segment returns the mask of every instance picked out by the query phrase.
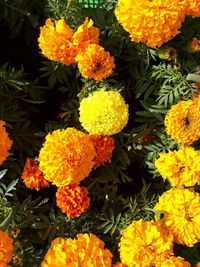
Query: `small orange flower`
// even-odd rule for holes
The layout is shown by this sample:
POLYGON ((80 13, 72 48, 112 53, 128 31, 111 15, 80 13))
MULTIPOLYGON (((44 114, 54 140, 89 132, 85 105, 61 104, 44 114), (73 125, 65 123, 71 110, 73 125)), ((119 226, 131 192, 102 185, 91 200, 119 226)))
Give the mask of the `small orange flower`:
POLYGON ((95 44, 91 44, 85 49, 84 53, 79 53, 76 58, 76 60, 78 63, 78 67, 83 77, 88 78, 93 78, 94 80, 101 81, 105 78, 111 75, 115 66, 114 61, 114 57, 110 56, 110 53, 105 51, 104 48, 99 45, 95 44))
POLYGON ((113 138, 109 136, 97 135, 91 135, 90 138, 94 145, 96 152, 96 156, 94 159, 95 164, 93 168, 95 169, 107 162, 111 163, 111 156, 114 149, 114 140, 113 138))
POLYGON ((78 217, 84 212, 88 209, 90 203, 90 199, 91 198, 87 197, 88 192, 86 188, 82 186, 82 187, 75 184, 71 185, 68 185, 64 187, 59 187, 56 194, 56 199, 57 205, 61 210, 62 212, 67 214, 68 217, 78 217))
POLYGON ((200 39, 198 39, 194 37, 188 44, 188 48, 189 52, 193 53, 198 52, 200 52, 200 39))
POLYGON ((8 150, 10 149, 13 143, 8 136, 8 132, 7 134, 5 127, 5 122, 0 120, 0 165, 5 161, 9 154, 8 150))
POLYGON ((28 158, 24 167, 24 169, 21 176, 27 188, 34 189, 36 189, 38 192, 40 189, 40 187, 47 187, 49 186, 48 182, 44 179, 44 175, 42 171, 39 168, 39 167, 34 159, 30 158, 28 158))
POLYGON ((73 46, 72 41, 73 32, 70 28, 65 22, 63 16, 61 19, 55 22, 55 27, 54 25, 50 18, 47 19, 45 25, 42 27, 40 27, 40 35, 38 39, 40 49, 41 49, 43 54, 49 59, 52 60, 57 61, 66 65, 69 65, 75 63, 76 51, 75 47, 73 46))
POLYGON ((7 266, 6 264, 10 262, 12 258, 13 248, 13 239, 9 237, 7 233, 0 230, 0 266, 5 267, 3 266, 7 266))

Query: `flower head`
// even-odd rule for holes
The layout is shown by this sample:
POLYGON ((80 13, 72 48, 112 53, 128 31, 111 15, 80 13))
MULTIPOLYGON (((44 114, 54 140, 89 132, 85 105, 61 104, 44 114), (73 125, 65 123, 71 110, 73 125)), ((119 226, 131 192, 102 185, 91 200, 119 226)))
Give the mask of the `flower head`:
POLYGON ((199 0, 187 0, 186 9, 186 15, 197 16, 195 17, 200 17, 200 4, 199 0))
POLYGON ((40 151, 39 158, 39 165, 44 174, 46 179, 54 184, 59 187, 71 184, 79 184, 81 180, 87 177, 91 171, 94 165, 94 159, 96 155, 95 149, 93 144, 88 135, 76 129, 72 128, 68 128, 65 130, 56 130, 50 134, 46 135, 46 140, 42 147, 40 151))
POLYGON ((155 206, 154 209, 159 211, 160 210, 165 213, 166 217, 165 218, 165 224, 174 236, 174 241, 179 244, 185 245, 191 247, 200 240, 200 195, 188 189, 180 189, 172 189, 164 193, 160 196, 159 201, 155 206))
POLYGON ((192 53, 199 52, 200 52, 200 39, 198 39, 194 37, 188 44, 188 51, 192 53))
POLYGON ((6 133, 5 122, 0 120, 0 165, 5 161, 9 154, 9 152, 8 152, 11 147, 13 143, 8 136, 8 135, 7 131, 6 133))
POLYGON ((66 213, 68 217, 77 217, 79 216, 88 209, 90 203, 90 199, 91 198, 87 197, 88 192, 86 188, 85 187, 81 187, 75 184, 71 185, 68 185, 64 187, 59 187, 56 194, 56 200, 57 206, 61 209, 63 213, 66 213))
POLYGON ((137 42, 142 42, 146 43, 150 47, 160 47, 164 43, 169 41, 179 33, 179 29, 185 17, 185 1, 169 0, 152 1, 146 0, 140 0, 136 1, 130 0, 119 0, 117 9, 115 10, 115 14, 119 23, 122 25, 125 30, 129 32, 131 37, 132 41, 137 42))
POLYGON ((170 267, 168 266, 173 267, 189 267, 191 266, 189 262, 185 261, 184 259, 180 257, 170 256, 163 260, 165 261, 160 261, 154 266, 159 267, 170 267))
POLYGON ((169 179, 173 187, 174 186, 193 186, 196 184, 200 185, 200 151, 196 151, 193 147, 185 146, 184 145, 177 151, 171 151, 168 153, 160 153, 159 155, 160 157, 155 161, 155 165, 158 171, 162 176, 163 178, 168 179, 169 179))
POLYGON ((200 118, 199 114, 200 110, 200 105, 196 105, 192 100, 187 100, 189 101, 182 101, 177 104, 173 105, 166 116, 164 121, 166 128, 166 132, 176 141, 180 143, 184 144, 188 143, 189 145, 200 138, 200 118))
POLYGON ((120 249, 119 248, 120 254, 121 262, 131 267, 135 266, 148 267, 153 266, 156 262, 157 258, 161 256, 164 253, 172 253, 173 243, 173 237, 171 233, 159 222, 147 221, 143 221, 142 219, 138 221, 133 221, 132 224, 127 227, 123 232, 120 244, 119 243, 120 249))
POLYGON ((177 56, 177 50, 175 48, 171 47, 162 47, 164 48, 160 48, 158 52, 158 56, 162 59, 165 59, 170 61, 175 59, 177 56))
POLYGON ((52 242, 51 246, 48 250, 42 263, 42 267, 53 267, 51 266, 58 267, 62 266, 73 267, 77 266, 86 267, 111 267, 112 258, 112 254, 109 250, 104 248, 104 242, 102 241, 96 236, 92 234, 78 234, 76 239, 72 239, 70 238, 65 240, 62 238, 57 238, 52 242))
POLYGON ((93 78, 94 80, 101 81, 112 74, 113 70, 115 67, 114 61, 114 57, 110 56, 110 53, 105 51, 103 47, 99 45, 95 44, 91 44, 85 48, 84 52, 81 53, 81 52, 77 54, 76 60, 78 63, 78 67, 83 77, 88 78, 93 78))
POLYGON ((73 44, 77 47, 78 51, 79 53, 80 51, 80 50, 84 49, 91 44, 98 44, 99 42, 99 32, 98 28, 95 27, 94 28, 92 19, 89 20, 87 17, 84 22, 81 26, 79 26, 77 30, 74 34, 72 38, 72 40, 73 44))
POLYGON ((39 169, 39 167, 34 159, 30 158, 28 158, 24 167, 24 169, 21 176, 27 188, 34 189, 36 189, 38 192, 40 189, 40 187, 48 187, 49 185, 47 181, 45 181, 43 172, 39 169))
POLYGON ((52 60, 57 61, 66 65, 69 65, 75 63, 76 51, 76 50, 72 43, 72 39, 73 33, 69 26, 65 23, 63 16, 61 19, 55 22, 55 27, 54 25, 50 18, 47 19, 45 25, 42 27, 40 27, 40 35, 38 39, 40 49, 41 49, 43 54, 49 59, 52 60))
POLYGON ((128 121, 128 106, 125 102, 123 98, 118 92, 112 91, 108 91, 100 90, 102 91, 97 91, 87 97, 82 99, 79 110, 80 112, 80 117, 79 119, 84 129, 86 129, 90 134, 105 135, 112 135, 120 132, 124 128, 128 121))
POLYGON ((13 248, 13 239, 9 237, 7 233, 0 230, 0 266, 6 266, 6 264, 10 262, 12 258, 13 248))
POLYGON ((109 136, 95 135, 91 135, 90 138, 94 145, 96 153, 96 157, 94 159, 95 164, 93 168, 95 169, 104 164, 107 162, 111 163, 111 156, 114 149, 114 140, 113 138, 109 136))

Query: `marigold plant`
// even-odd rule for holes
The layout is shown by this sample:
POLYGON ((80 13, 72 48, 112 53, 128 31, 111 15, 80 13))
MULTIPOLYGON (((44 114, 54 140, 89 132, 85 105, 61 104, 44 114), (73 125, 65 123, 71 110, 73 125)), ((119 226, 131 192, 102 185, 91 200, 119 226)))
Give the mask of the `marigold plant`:
POLYGON ((191 147, 183 145, 178 151, 171 151, 167 153, 161 153, 159 154, 159 158, 155 160, 155 165, 158 171, 162 176, 163 178, 167 179, 171 182, 172 186, 193 186, 196 184, 200 185, 200 151, 196 151, 193 147, 191 147))
POLYGON ((185 17, 185 1, 169 0, 154 1, 144 0, 132 1, 134 0, 118 0, 118 6, 115 11, 115 14, 119 23, 122 25, 125 30, 129 32, 131 37, 132 41, 137 42, 142 42, 146 43, 150 47, 160 47, 164 43, 169 41, 179 33, 179 29, 185 17))
POLYGON ((176 141, 180 143, 184 144, 188 143, 189 145, 200 138, 200 118, 199 114, 200 110, 200 105, 196 104, 191 100, 187 100, 189 101, 182 101, 177 104, 173 105, 168 112, 168 114, 166 115, 164 123, 166 127, 166 132, 176 141))
POLYGON ((39 191, 41 187, 45 187, 44 188, 49 186, 48 182, 44 179, 44 175, 42 171, 40 170, 38 165, 34 159, 30 158, 29 157, 26 161, 21 177, 27 188, 33 189, 37 189, 35 190, 39 191))
POLYGON ((73 239, 69 238, 70 239, 57 238, 52 242, 51 246, 48 250, 42 263, 42 267, 53 267, 51 266, 57 267, 64 266, 73 267, 77 266, 86 267, 111 267, 112 258, 112 254, 109 250, 104 248, 104 242, 102 241, 96 236, 90 233, 91 234, 78 234, 77 239, 73 239))
POLYGON ((73 31, 70 28, 65 22, 63 16, 60 20, 56 21, 55 22, 55 27, 54 25, 50 18, 47 19, 45 25, 42 27, 40 27, 40 35, 38 39, 40 49, 42 50, 43 55, 45 55, 48 59, 52 60, 57 61, 66 65, 69 65, 75 63, 76 51, 76 50, 72 42, 73 31))
POLYGON ((131 225, 130 225, 123 231, 121 240, 119 246, 120 258, 122 263, 127 265, 130 267, 139 266, 144 267, 148 267, 153 266, 156 262, 157 258, 161 256, 163 253, 167 253, 171 254, 173 246, 173 235, 164 227, 162 223, 158 222, 148 221, 144 221, 141 219, 138 221, 133 221, 131 225))
POLYGON ((165 213, 165 224, 172 233, 174 237, 174 241, 179 244, 185 245, 191 247, 200 240, 200 195, 191 190, 187 189, 181 189, 175 188, 177 189, 172 189, 163 193, 160 197, 158 202, 154 208, 157 211, 161 211, 165 213))
POLYGON ((59 187, 56 194, 56 201, 57 205, 61 210, 62 212, 67 214, 68 217, 77 217, 79 216, 88 209, 90 202, 90 198, 86 195, 88 195, 88 192, 86 188, 82 186, 79 186, 75 184, 71 185, 68 185, 64 187, 59 187))
POLYGON ((11 139, 8 136, 8 134, 5 127, 5 122, 0 120, 0 165, 6 160, 9 154, 9 152, 8 152, 10 149, 13 143, 11 139))
POLYGON ((100 90, 102 91, 97 91, 90 95, 86 98, 83 98, 80 104, 80 108, 79 109, 80 115, 79 119, 84 129, 87 130, 90 134, 105 135, 112 135, 120 132, 126 125, 128 121, 128 106, 125 102, 123 98, 118 92, 114 91, 108 91, 100 90))
POLYGON ((59 187, 71 184, 79 184, 81 180, 87 177, 91 171, 94 165, 94 159, 96 155, 95 149, 93 144, 88 135, 74 128, 68 128, 64 130, 56 130, 50 134, 48 134, 39 154, 39 165, 44 174, 46 179, 54 184, 59 187))
POLYGON ((7 233, 0 230, 0 267, 1 265, 3 267, 8 265, 5 265, 11 261, 14 248, 13 247, 13 239, 9 237, 7 233))
POLYGON ((78 54, 76 58, 76 60, 78 64, 79 71, 80 71, 82 76, 86 78, 91 78, 98 81, 101 81, 111 75, 115 66, 114 61, 114 57, 110 55, 110 53, 105 51, 103 47, 99 45, 95 44, 91 44, 85 48, 84 52, 78 54))

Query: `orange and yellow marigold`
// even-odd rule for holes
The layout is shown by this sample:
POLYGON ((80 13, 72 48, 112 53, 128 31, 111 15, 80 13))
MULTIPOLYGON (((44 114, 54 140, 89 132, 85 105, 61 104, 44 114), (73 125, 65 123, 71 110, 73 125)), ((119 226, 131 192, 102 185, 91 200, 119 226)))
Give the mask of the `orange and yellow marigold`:
POLYGON ((11 261, 12 257, 13 249, 14 251, 13 244, 13 239, 9 237, 7 233, 0 230, 0 266, 4 267, 5 266, 11 261))
POLYGON ((5 122, 0 120, 0 165, 5 161, 9 154, 9 152, 8 152, 11 147, 13 143, 11 139, 8 136, 8 134, 5 127, 5 122))

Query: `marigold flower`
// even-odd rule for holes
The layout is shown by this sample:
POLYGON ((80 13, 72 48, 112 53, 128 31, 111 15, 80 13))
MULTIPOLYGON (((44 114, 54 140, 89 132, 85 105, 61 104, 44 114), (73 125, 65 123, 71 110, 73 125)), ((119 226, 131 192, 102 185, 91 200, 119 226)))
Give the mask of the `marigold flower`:
POLYGON ((87 197, 88 192, 86 188, 85 187, 81 187, 75 184, 71 185, 68 185, 64 187, 59 187, 56 194, 56 201, 57 205, 61 210, 62 212, 67 214, 68 217, 77 217, 79 216, 88 209, 90 203, 90 199, 91 198, 87 197))
POLYGON ((200 118, 199 114, 200 110, 200 105, 196 105, 192 100, 187 100, 189 101, 182 101, 177 104, 173 105, 166 116, 165 119, 164 123, 166 127, 166 132, 176 141, 183 144, 187 143, 190 144, 199 139, 200 137, 200 118))
POLYGON ((160 48, 158 52, 158 56, 162 59, 165 59, 170 61, 175 59, 177 56, 177 50, 175 48, 171 47, 162 47, 164 48, 160 48))
POLYGON ((6 266, 6 264, 10 262, 12 258, 13 248, 13 239, 9 237, 7 233, 0 230, 0 266, 6 266))
POLYGON ((69 65, 75 63, 76 51, 76 50, 72 43, 72 38, 73 32, 70 28, 65 22, 63 16, 61 19, 55 22, 55 27, 54 25, 50 18, 47 19, 45 25, 42 27, 40 27, 40 35, 38 39, 40 49, 41 49, 43 54, 49 59, 52 60, 57 61, 66 65, 69 65))
POLYGON ((107 162, 111 163, 111 156, 114 149, 114 140, 113 138, 109 136, 95 135, 91 135, 90 138, 94 145, 96 153, 96 157, 94 159, 95 164, 93 168, 95 169, 104 164, 107 162))
POLYGON ((87 97, 82 99, 79 110, 80 112, 80 117, 79 119, 84 129, 88 131, 90 134, 105 135, 112 135, 120 132, 126 125, 128 121, 128 106, 125 102, 123 98, 118 92, 114 91, 108 91, 100 90, 102 91, 97 91, 87 97))
POLYGON ((177 151, 171 151, 167 153, 161 153, 159 154, 159 158, 155 160, 155 165, 158 171, 162 176, 165 179, 169 179, 169 182, 170 180, 172 186, 189 186, 187 187, 193 186, 196 184, 200 185, 200 151, 196 151, 193 147, 185 146, 184 145, 177 151))
POLYGON ((46 136, 46 140, 41 149, 39 155, 39 165, 44 174, 46 179, 54 184, 59 187, 71 184, 79 184, 81 180, 87 177, 91 171, 94 165, 94 159, 96 155, 95 149, 93 144, 88 135, 76 129, 72 128, 68 128, 65 130, 56 130, 50 134, 50 133, 46 136))
POLYGON ((188 51, 192 53, 199 52, 200 52, 200 39, 198 39, 194 37, 188 44, 188 51))
POLYGON ((132 224, 127 227, 123 232, 120 244, 119 243, 120 249, 120 258, 122 263, 127 265, 131 267, 135 266, 148 267, 154 266, 158 257, 165 253, 172 253, 173 243, 173 235, 164 227, 162 223, 158 222, 148 221, 143 221, 142 219, 138 221, 133 221, 132 224))
POLYGON ((38 191, 39 191, 41 187, 48 187, 49 185, 47 181, 45 181, 43 172, 39 169, 39 167, 34 159, 30 158, 28 158, 25 164, 24 169, 22 173, 21 177, 27 188, 34 189, 35 189, 38 191))
POLYGON ((115 11, 115 14, 119 23, 122 25, 125 30, 129 32, 131 37, 132 41, 137 42, 142 42, 146 43, 150 47, 160 47, 164 43, 169 41, 179 33, 179 29, 185 17, 185 11, 186 5, 185 1, 169 0, 154 1, 144 0, 135 1, 131 0, 118 0, 118 6, 115 11))
POLYGON ((11 139, 8 137, 8 133, 6 132, 5 123, 5 122, 0 120, 0 165, 6 160, 9 154, 9 152, 8 152, 11 147, 13 143, 11 139))
POLYGON ((154 209, 159 211, 160 210, 165 213, 166 217, 165 218, 165 224, 174 236, 174 241, 179 244, 185 245, 191 247, 200 240, 200 195, 188 189, 180 189, 176 188, 163 193, 159 198, 159 202, 155 205, 154 209))
POLYGON ((94 27, 93 24, 93 20, 91 19, 86 18, 84 22, 81 26, 79 26, 77 30, 74 34, 72 38, 72 41, 79 51, 77 52, 80 52, 80 49, 84 49, 91 44, 98 44, 99 42, 99 32, 98 28, 94 27))
POLYGON ((104 248, 104 242, 102 241, 96 236, 90 233, 91 234, 78 234, 77 239, 73 239, 69 238, 70 239, 57 238, 52 242, 51 246, 48 250, 42 263, 42 267, 53 267, 51 266, 58 267, 62 266, 73 267, 77 266, 86 267, 111 267, 112 258, 112 254, 109 250, 104 248))
POLYGON ((170 267, 168 266, 173 267, 189 267, 191 266, 189 262, 185 261, 183 258, 179 257, 172 256, 167 258, 162 262, 157 262, 159 263, 154 266, 159 267, 170 267))
POLYGON ((197 16, 195 17, 200 17, 200 4, 199 0, 187 0, 186 9, 186 15, 197 16))
POLYGON ((200 267, 200 262, 196 264, 196 267, 200 267))
POLYGON ((81 52, 77 54, 76 60, 78 64, 79 71, 80 71, 83 77, 88 78, 93 78, 94 80, 101 81, 112 74, 113 70, 115 67, 114 61, 114 57, 109 55, 111 54, 110 53, 105 51, 103 47, 99 45, 95 44, 91 44, 85 48, 84 52, 82 54, 81 52))

